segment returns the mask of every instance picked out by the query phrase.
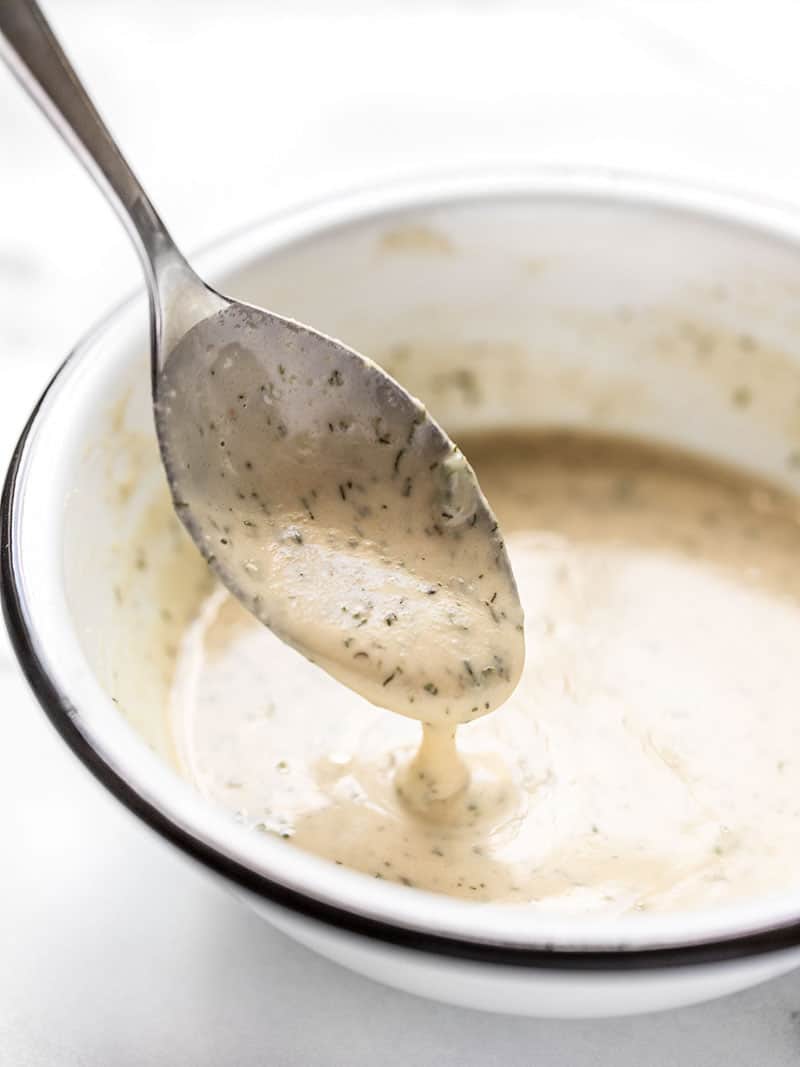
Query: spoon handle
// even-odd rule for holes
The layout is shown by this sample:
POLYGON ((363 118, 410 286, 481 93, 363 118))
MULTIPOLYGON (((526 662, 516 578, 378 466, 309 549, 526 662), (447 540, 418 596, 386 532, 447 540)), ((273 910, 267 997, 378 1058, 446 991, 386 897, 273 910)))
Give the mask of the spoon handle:
POLYGON ((114 207, 132 237, 144 267, 151 298, 154 370, 170 350, 172 337, 180 336, 198 318, 219 306, 219 299, 198 279, 181 254, 98 113, 35 0, 0 0, 0 55, 85 166, 114 207))

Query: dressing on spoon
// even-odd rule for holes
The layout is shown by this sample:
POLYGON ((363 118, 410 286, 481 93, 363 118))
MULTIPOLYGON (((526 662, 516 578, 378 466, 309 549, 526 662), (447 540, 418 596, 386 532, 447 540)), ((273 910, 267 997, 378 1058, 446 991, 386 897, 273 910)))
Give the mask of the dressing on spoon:
POLYGON ((241 601, 280 637, 370 702, 423 722, 427 736, 414 777, 426 797, 442 799, 463 786, 467 775, 455 754, 455 728, 496 708, 514 690, 524 659, 521 607, 498 525, 466 460, 424 409, 371 362, 307 329, 252 309, 231 309, 190 332, 168 359, 158 385, 157 419, 178 510, 209 562, 241 601), (225 343, 233 328, 237 340, 225 343))

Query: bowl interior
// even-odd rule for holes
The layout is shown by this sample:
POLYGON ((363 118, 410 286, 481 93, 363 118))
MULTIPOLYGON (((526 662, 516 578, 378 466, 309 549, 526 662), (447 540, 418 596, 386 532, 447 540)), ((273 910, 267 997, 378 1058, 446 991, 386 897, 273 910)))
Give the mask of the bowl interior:
MULTIPOLYGON (((760 213, 718 200, 709 212, 701 196, 655 197, 637 187, 561 190, 544 182, 539 188, 461 189, 442 196, 397 193, 314 209, 259 227, 209 254, 203 267, 223 291, 308 322, 372 357, 421 398, 452 435, 499 429, 568 426, 647 437, 735 463, 800 491, 800 252, 784 223, 780 235, 760 213)), ((340 907, 465 937, 587 945, 674 943, 767 924, 800 912, 798 894, 693 916, 641 917, 576 932, 575 919, 508 917, 499 906, 471 907, 371 880, 251 839, 182 784, 170 769, 172 750, 165 708, 177 638, 209 583, 206 569, 172 514, 157 452, 151 416, 144 308, 137 302, 114 315, 83 344, 43 404, 27 444, 17 489, 16 552, 28 617, 43 662, 93 749, 159 810, 243 863, 299 890, 335 901, 340 907)))

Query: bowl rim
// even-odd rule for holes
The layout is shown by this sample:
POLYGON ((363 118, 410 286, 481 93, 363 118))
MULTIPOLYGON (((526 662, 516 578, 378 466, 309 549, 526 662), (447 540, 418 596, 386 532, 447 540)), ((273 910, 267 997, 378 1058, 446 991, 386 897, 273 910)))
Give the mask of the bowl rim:
MULTIPOLYGON (((525 924, 473 922, 465 916, 498 914, 502 906, 457 902, 413 889, 382 883, 379 903, 364 906, 362 893, 354 893, 355 906, 342 906, 341 894, 318 892, 313 878, 330 865, 310 855, 294 864, 309 878, 289 880, 249 864, 243 829, 225 823, 226 838, 207 831, 213 821, 218 832, 224 820, 207 812, 206 803, 185 784, 184 797, 192 795, 196 818, 179 816, 131 774, 131 763, 111 758, 103 740, 68 691, 48 655, 25 588, 20 523, 40 435, 55 401, 104 333, 141 304, 140 291, 117 306, 76 345, 52 377, 27 422, 11 458, 0 504, 0 590, 6 623, 18 661, 38 701, 63 740, 91 772, 126 808, 177 848, 245 892, 312 920, 395 947, 475 962, 551 969, 624 971, 716 963, 800 947, 800 891, 737 909, 713 909, 680 916, 685 932, 674 935, 674 917, 661 924, 637 915, 634 926, 606 922, 604 937, 579 922, 541 916, 534 938, 525 924), (424 897, 440 924, 426 922, 414 905, 424 897)), ((609 201, 696 216, 763 235, 800 251, 800 214, 788 205, 675 180, 604 169, 543 167, 445 172, 395 180, 329 196, 281 211, 216 241, 195 259, 203 272, 233 272, 316 234, 417 209, 507 198, 609 201)), ((337 868, 325 875, 346 890, 372 881, 363 875, 337 868)), ((176 775, 148 751, 163 775, 176 775)))

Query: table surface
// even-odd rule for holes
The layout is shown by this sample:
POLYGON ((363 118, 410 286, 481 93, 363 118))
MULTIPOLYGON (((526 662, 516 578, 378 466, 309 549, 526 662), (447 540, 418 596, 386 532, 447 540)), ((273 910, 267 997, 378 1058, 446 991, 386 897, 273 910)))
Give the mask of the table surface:
MULTIPOLYGON (((49 14, 180 243, 191 249, 278 206, 332 189, 433 166, 504 161, 590 163, 697 178, 800 203, 800 149, 792 127, 800 81, 796 55, 800 8, 793 0, 738 4, 730 0, 555 0, 535 2, 347 0, 211 4, 210 0, 51 0, 49 14)), ((205 880, 118 806, 68 753, 35 706, 3 636, 0 640, 0 697, 4 730, 0 753, 0 1063, 9 1067, 204 1064, 389 1064, 692 1065, 795 1065, 800 1055, 800 973, 710 1005, 627 1020, 556 1022, 490 1016, 428 1003, 360 979, 293 944, 205 880)), ((0 459, 6 459, 31 405, 72 343, 107 307, 140 282, 135 258, 111 212, 8 75, 0 70, 0 367, 0 459)))

